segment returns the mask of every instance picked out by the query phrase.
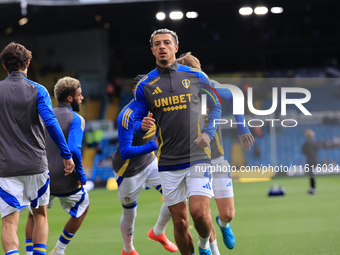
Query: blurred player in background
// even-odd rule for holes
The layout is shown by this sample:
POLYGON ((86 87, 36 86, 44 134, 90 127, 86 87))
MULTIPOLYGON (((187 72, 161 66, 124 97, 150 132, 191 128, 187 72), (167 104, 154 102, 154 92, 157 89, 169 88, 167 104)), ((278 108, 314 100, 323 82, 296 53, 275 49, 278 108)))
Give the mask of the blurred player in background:
POLYGON ((2 220, 2 244, 6 255, 13 254, 18 254, 19 244, 17 233, 20 211, 27 206, 31 205, 35 225, 32 229, 33 255, 46 254, 46 246, 48 238, 47 206, 50 193, 49 185, 50 181, 45 148, 45 134, 44 125, 56 145, 56 149, 61 162, 61 169, 65 175, 71 174, 74 167, 72 156, 52 108, 51 99, 45 87, 27 79, 27 72, 32 56, 30 51, 20 44, 11 43, 5 47, 0 56, 3 66, 8 73, 8 77, 0 83, 0 107, 1 111, 0 118, 0 209, 2 220))
POLYGON ((314 130, 308 129, 304 131, 304 136, 306 137, 306 141, 304 143, 302 147, 302 153, 307 156, 306 157, 306 163, 308 164, 310 180, 310 187, 308 191, 308 194, 316 194, 316 187, 315 183, 314 170, 317 166, 318 162, 318 154, 317 156, 318 148, 317 143, 313 140, 315 136, 314 130))
MULTIPOLYGON (((73 156, 72 156, 75 163, 75 171, 71 174, 67 176, 63 175, 62 160, 58 153, 57 148, 52 141, 50 136, 46 136, 46 148, 48 161, 48 165, 50 172, 50 196, 48 208, 51 208, 56 197, 58 197, 63 210, 71 215, 63 230, 55 247, 48 255, 60 255, 64 254, 65 249, 81 225, 87 213, 89 206, 89 197, 87 191, 83 186, 87 181, 87 177, 83 169, 81 153, 83 134, 85 126, 85 122, 84 118, 76 113, 80 111, 80 106, 83 99, 81 85, 79 80, 69 77, 64 77, 57 82, 54 88, 54 93, 55 97, 58 101, 58 106, 53 110, 58 120, 73 156)), ((30 247, 33 226, 36 224, 30 213, 26 227, 26 251, 27 255, 31 255, 30 251, 32 247, 30 247)))
POLYGON ((221 106, 218 99, 208 97, 207 103, 210 110, 208 127, 204 128, 204 118, 201 114, 201 93, 212 93, 209 87, 202 85, 209 83, 208 77, 200 71, 191 71, 190 68, 177 63, 175 54, 177 53, 179 46, 178 38, 175 32, 167 29, 160 29, 153 32, 150 39, 151 49, 156 59, 157 67, 141 80, 136 89, 135 114, 134 130, 136 134, 143 135, 154 127, 155 120, 157 125, 158 140, 160 144, 158 152, 158 169, 160 173, 165 202, 171 213, 174 224, 174 235, 181 254, 190 255, 194 254, 193 240, 189 230, 189 218, 186 200, 189 196, 189 209, 199 236, 199 255, 211 255, 209 239, 211 233, 212 223, 210 212, 210 202, 212 194, 210 169, 211 161, 209 157, 209 144, 215 135, 216 128, 213 124, 213 119, 219 119, 221 115, 221 106))
MULTIPOLYGON (((121 232, 124 242, 124 247, 122 251, 122 255, 139 255, 133 245, 134 224, 137 212, 137 204, 139 195, 144 186, 147 188, 154 188, 162 193, 161 183, 158 171, 157 159, 153 151, 157 150, 157 145, 154 139, 156 130, 155 126, 146 133, 143 137, 135 135, 133 129, 135 102, 133 99, 129 104, 125 106, 118 116, 117 124, 118 126, 118 137, 119 145, 112 159, 112 164, 118 186, 118 195, 123 207, 123 212, 120 223, 121 232)), ((163 202, 158 220, 155 225, 148 233, 148 237, 153 240, 160 242, 166 250, 173 252, 178 250, 175 244, 168 240, 165 234, 165 228, 171 219, 171 215, 167 206, 163 202)), ((134 80, 136 84, 145 75, 139 75, 134 80)))
MULTIPOLYGON (((230 171, 228 172, 221 172, 215 171, 213 174, 213 181, 212 185, 217 206, 220 214, 216 217, 216 221, 220 228, 223 236, 223 240, 228 249, 233 249, 235 245, 235 238, 233 233, 229 224, 233 219, 235 215, 234 202, 234 195, 230 171)), ((222 138, 221 126, 218 126, 216 134, 210 144, 212 165, 214 166, 216 171, 219 167, 227 169, 230 166, 228 161, 225 159, 224 154, 222 138)), ((244 122, 244 115, 234 115, 237 123, 237 132, 242 145, 243 145, 244 149, 249 149, 255 141, 247 126, 240 124, 244 122)), ((201 70, 201 65, 199 60, 189 52, 181 55, 177 60, 178 63, 201 70)), ((223 99, 227 101, 232 111, 233 107, 233 94, 226 88, 216 88, 218 95, 223 99)), ((213 255, 219 255, 215 232, 214 228, 210 240, 210 244, 213 255)), ((210 81, 213 87, 218 82, 210 81)))

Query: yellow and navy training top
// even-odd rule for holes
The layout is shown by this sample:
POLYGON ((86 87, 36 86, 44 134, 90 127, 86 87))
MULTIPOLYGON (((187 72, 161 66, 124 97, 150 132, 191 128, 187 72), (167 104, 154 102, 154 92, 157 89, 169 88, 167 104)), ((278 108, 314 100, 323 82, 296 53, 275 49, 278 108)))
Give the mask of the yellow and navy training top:
POLYGON ((198 163, 210 163, 210 150, 208 147, 204 149, 199 148, 193 141, 203 132, 207 134, 213 139, 217 128, 214 124, 212 120, 221 118, 221 106, 219 101, 210 88, 210 83, 208 77, 202 71, 175 63, 165 68, 158 66, 139 81, 136 88, 135 115, 134 132, 139 135, 145 134, 141 127, 142 120, 150 111, 156 121, 159 146, 157 155, 158 157, 159 171, 168 171, 184 169, 191 165, 198 163), (207 94, 207 104, 210 111, 208 124, 205 128, 204 116, 201 113, 201 94, 207 94))
POLYGON ((143 136, 139 136, 134 134, 133 128, 134 118, 134 107, 135 103, 133 99, 120 113, 117 120, 118 128, 118 135, 119 145, 112 159, 112 163, 113 169, 119 176, 124 177, 130 177, 136 175, 146 168, 155 158, 153 151, 157 150, 157 146, 155 140, 155 136, 156 130, 155 126, 151 129, 143 136))

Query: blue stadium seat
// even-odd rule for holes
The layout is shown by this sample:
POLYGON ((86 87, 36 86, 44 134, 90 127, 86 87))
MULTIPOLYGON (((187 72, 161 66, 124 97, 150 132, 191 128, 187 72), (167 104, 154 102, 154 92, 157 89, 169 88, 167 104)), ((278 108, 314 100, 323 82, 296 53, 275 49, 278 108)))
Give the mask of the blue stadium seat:
POLYGON ((97 153, 94 159, 93 168, 91 178, 92 181, 100 180, 101 181, 105 181, 109 178, 114 176, 112 168, 111 158, 113 154, 117 148, 118 144, 114 144, 114 145, 110 144, 110 140, 108 139, 103 139, 100 143, 101 149, 102 147, 102 151, 101 154, 97 153))

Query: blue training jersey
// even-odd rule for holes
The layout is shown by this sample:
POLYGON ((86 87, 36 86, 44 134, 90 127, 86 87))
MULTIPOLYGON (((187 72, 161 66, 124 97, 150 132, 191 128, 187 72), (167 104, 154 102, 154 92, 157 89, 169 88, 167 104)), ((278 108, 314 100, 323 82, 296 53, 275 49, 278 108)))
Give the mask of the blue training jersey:
POLYGON ((119 115, 117 120, 118 130, 118 137, 119 145, 112 159, 112 163, 113 169, 119 176, 126 177, 130 177, 135 175, 139 173, 147 167, 155 158, 153 151, 157 150, 157 146, 155 140, 155 135, 156 129, 155 127, 142 136, 135 135, 133 130, 134 118, 135 101, 133 99, 128 105, 123 108, 119 115))

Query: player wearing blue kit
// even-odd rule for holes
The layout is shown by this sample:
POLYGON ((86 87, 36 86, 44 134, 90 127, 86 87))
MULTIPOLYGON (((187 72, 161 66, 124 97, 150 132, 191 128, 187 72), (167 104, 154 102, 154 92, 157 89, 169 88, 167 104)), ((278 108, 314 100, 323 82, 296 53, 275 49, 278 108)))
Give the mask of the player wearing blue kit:
MULTIPOLYGON (((54 88, 54 94, 59 103, 57 107, 53 110, 62 129, 65 138, 68 143, 75 165, 75 171, 71 174, 67 176, 63 175, 61 159, 57 152, 57 148, 52 141, 50 136, 46 136, 46 147, 48 162, 50 173, 50 195, 48 208, 52 207, 55 198, 59 198, 62 208, 71 216, 66 224, 54 249, 48 255, 62 255, 75 234, 81 225, 87 213, 89 206, 89 197, 87 191, 83 186, 88 181, 83 169, 81 151, 83 135, 85 124, 84 118, 76 113, 80 111, 80 106, 83 99, 80 81, 70 77, 64 77, 57 82, 54 88)), ((29 242, 31 242, 32 228, 34 224, 33 219, 30 214, 26 227, 26 251, 27 255, 31 255, 29 242)))
POLYGON ((30 51, 20 44, 11 43, 5 47, 0 56, 3 66, 8 73, 8 77, 0 83, 0 108, 2 112, 0 116, 0 209, 2 220, 2 244, 6 255, 13 254, 18 254, 19 244, 17 233, 19 218, 19 212, 25 209, 27 205, 31 206, 34 220, 36 223, 32 231, 33 255, 46 254, 46 247, 48 236, 47 207, 50 192, 49 185, 50 181, 45 148, 45 126, 60 154, 63 173, 68 175, 72 173, 74 166, 71 154, 52 108, 51 100, 47 91, 43 86, 27 79, 27 70, 32 56, 30 51))
POLYGON ((209 79, 203 72, 178 64, 175 55, 178 50, 178 38, 175 32, 167 29, 158 29, 152 34, 150 40, 152 52, 156 59, 157 67, 143 78, 137 86, 136 93, 134 130, 136 134, 143 135, 151 129, 156 121, 157 126, 158 140, 160 144, 158 151, 158 168, 160 173, 163 192, 166 204, 169 208, 174 224, 174 235, 181 254, 190 255, 194 254, 194 248, 192 239, 189 229, 189 218, 186 200, 189 196, 189 209, 199 236, 199 255, 211 255, 209 241, 212 225, 209 205, 212 194, 211 185, 211 177, 209 170, 211 163, 209 155, 209 144, 215 135, 216 129, 213 124, 213 119, 219 119, 221 115, 221 105, 216 98, 208 97, 207 103, 210 110, 208 127, 205 127, 204 117, 201 113, 201 94, 213 93, 209 87, 209 79))
MULTIPOLYGON (((212 164, 215 171, 213 174, 213 189, 217 206, 220 214, 216 218, 217 223, 220 227, 223 236, 223 240, 228 249, 233 249, 235 245, 235 238, 233 233, 229 224, 233 219, 235 215, 234 202, 234 197, 231 177, 230 172, 217 171, 217 169, 229 169, 229 163, 225 158, 222 143, 222 137, 221 126, 218 126, 218 129, 214 138, 210 143, 212 164)), ((237 125, 237 131, 240 140, 245 149, 249 149, 255 141, 248 128, 245 124, 245 120, 243 115, 234 115, 237 125)), ((201 70, 200 61, 189 52, 181 55, 177 61, 182 64, 188 66, 201 70)), ((223 99, 227 101, 232 111, 233 109, 233 96, 230 90, 226 88, 215 88, 217 81, 211 81, 211 85, 216 89, 218 95, 223 99)), ((210 243, 214 255, 220 255, 215 241, 215 233, 213 231, 210 243)))
MULTIPOLYGON (((153 128, 143 136, 134 135, 133 127, 134 119, 135 101, 133 100, 127 105, 126 105, 120 113, 117 120, 119 145, 112 159, 113 168, 118 185, 118 195, 123 207, 123 212, 120 223, 121 232, 124 242, 124 246, 122 250, 122 255, 138 255, 138 254, 133 244, 134 224, 137 212, 137 204, 139 195, 144 186, 147 188, 154 188, 162 193, 161 183, 158 171, 157 160, 153 152, 158 149, 155 140, 155 135, 156 129, 153 128)), ((148 232, 148 237, 153 240, 160 242, 166 250, 173 252, 178 251, 176 245, 169 241, 164 232, 167 225, 171 219, 171 215, 168 208, 163 204, 160 211, 160 214, 155 226, 148 232)), ((135 78, 135 82, 144 77, 140 75, 135 78)))

